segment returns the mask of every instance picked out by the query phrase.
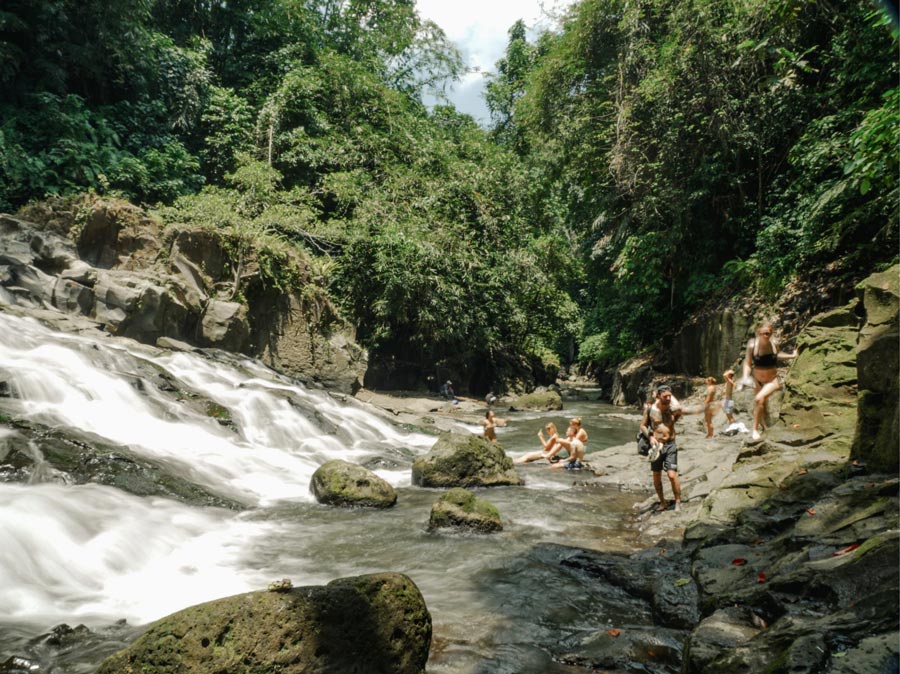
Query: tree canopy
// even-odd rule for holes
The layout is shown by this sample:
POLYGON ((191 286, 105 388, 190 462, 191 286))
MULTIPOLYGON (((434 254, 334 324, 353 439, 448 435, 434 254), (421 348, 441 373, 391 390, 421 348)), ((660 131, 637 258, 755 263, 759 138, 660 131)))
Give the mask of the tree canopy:
POLYGON ((159 208, 164 217, 277 240, 304 253, 319 280, 371 351, 373 384, 417 386, 427 377, 452 376, 470 390, 542 379, 573 359, 594 368, 613 364, 657 340, 706 303, 746 293, 770 297, 794 278, 826 275, 847 283, 897 258, 898 98, 897 33, 883 13, 867 0, 828 5, 812 0, 580 0, 554 29, 532 37, 521 20, 510 27, 508 46, 486 86, 492 126, 486 130, 445 104, 426 109, 421 96, 446 88, 463 72, 462 58, 437 26, 418 17, 413 0, 246 0, 8 1, 0 14, 0 210, 46 196, 94 190, 159 208))

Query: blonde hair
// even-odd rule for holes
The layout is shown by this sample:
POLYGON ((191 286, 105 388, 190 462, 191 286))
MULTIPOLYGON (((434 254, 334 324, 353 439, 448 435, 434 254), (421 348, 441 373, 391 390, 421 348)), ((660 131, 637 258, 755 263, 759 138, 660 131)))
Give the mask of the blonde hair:
POLYGON ((706 380, 706 383, 711 385, 716 384, 716 378, 712 376, 708 376, 706 380))
POLYGON ((557 430, 555 424, 552 422, 550 422, 546 424, 545 429, 548 433, 556 434, 557 430))
POLYGON ((575 425, 579 427, 580 428, 582 424, 582 418, 580 417, 575 417, 570 419, 570 425, 575 425))

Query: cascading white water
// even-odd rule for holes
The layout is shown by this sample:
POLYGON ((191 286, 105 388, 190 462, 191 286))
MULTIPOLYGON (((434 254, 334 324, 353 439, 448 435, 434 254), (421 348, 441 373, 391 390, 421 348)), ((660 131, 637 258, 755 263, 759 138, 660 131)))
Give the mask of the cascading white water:
MULTIPOLYGON (((435 438, 402 432, 371 413, 339 403, 323 392, 304 389, 249 360, 236 359, 234 368, 196 354, 160 352, 124 340, 107 342, 54 332, 31 320, 0 313, 0 381, 5 381, 13 397, 5 401, 17 417, 50 426, 80 429, 134 454, 165 465, 212 492, 259 508, 280 500, 311 501, 308 485, 315 468, 333 458, 355 461, 393 451, 425 452, 435 438), (184 390, 197 392, 229 411, 235 431, 161 391, 147 375, 155 368, 184 390), (310 420, 317 414, 331 421, 337 430, 330 432, 310 420)), ((273 536, 276 524, 252 520, 231 511, 192 507, 161 498, 143 499, 103 486, 30 485, 0 484, 0 617, 119 616, 140 623, 193 603, 257 587, 263 582, 258 573, 248 570, 237 552, 252 547, 255 539, 273 536)), ((409 471, 378 471, 395 485, 409 483, 409 471)), ((13 432, 4 430, 0 443, 13 432)), ((45 472, 47 482, 58 481, 45 472)))
MULTIPOLYGON (((241 361, 243 372, 195 354, 181 353, 158 355, 138 344, 101 343, 82 337, 55 333, 27 319, 0 314, 0 373, 17 396, 17 415, 50 426, 75 427, 127 448, 135 454, 173 466, 196 483, 229 498, 258 506, 279 499, 309 499, 308 484, 315 469, 330 458, 356 461, 393 446, 424 452, 435 439, 419 434, 405 434, 370 413, 335 402, 328 394, 292 385, 252 361, 241 361), (166 373, 186 391, 198 392, 229 411, 239 435, 165 394, 145 376, 148 364, 166 373), (316 413, 340 429, 333 435, 309 420, 316 413)), ((408 483, 407 473, 384 471, 381 476, 396 484, 408 483)))

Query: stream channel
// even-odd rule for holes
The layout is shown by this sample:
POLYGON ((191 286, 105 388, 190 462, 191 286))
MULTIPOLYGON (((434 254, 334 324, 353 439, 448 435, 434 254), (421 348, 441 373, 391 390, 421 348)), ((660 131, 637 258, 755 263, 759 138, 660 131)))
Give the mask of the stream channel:
MULTIPOLYGON (((427 452, 435 437, 397 427, 359 403, 285 379, 254 361, 219 352, 185 353, 151 348, 129 341, 59 333, 27 319, 0 312, 0 418, 25 420, 30 429, 0 425, 0 664, 14 656, 28 659, 44 674, 88 674, 108 655, 132 641, 146 623, 192 604, 265 587, 275 579, 290 578, 295 586, 323 584, 338 577, 393 570, 409 575, 422 591, 433 619, 434 635, 428 667, 430 674, 584 672, 559 661, 560 644, 572 643, 615 625, 652 623, 650 615, 636 615, 633 606, 558 563, 575 548, 625 552, 636 549, 628 515, 638 496, 590 484, 590 471, 551 470, 545 462, 518 466, 526 485, 477 491, 499 508, 505 530, 489 536, 427 532, 429 510, 441 491, 410 486, 411 460, 427 452), (96 484, 45 462, 37 428, 138 460, 232 507, 209 506, 210 499, 135 495, 110 484, 96 484), (386 511, 349 510, 318 506, 308 492, 309 477, 320 464, 334 458, 365 464, 399 489, 398 505, 386 511), (26 450, 34 464, 13 471, 9 458, 26 450), (62 623, 91 628, 82 635, 50 630, 62 623)), ((562 431, 569 416, 580 415, 589 434, 588 455, 630 442, 637 420, 599 402, 568 402, 562 413, 499 413, 510 421, 498 434, 502 446, 513 457, 538 448, 536 431, 550 420, 562 431)), ((478 432, 481 427, 459 424, 461 432, 478 432)))

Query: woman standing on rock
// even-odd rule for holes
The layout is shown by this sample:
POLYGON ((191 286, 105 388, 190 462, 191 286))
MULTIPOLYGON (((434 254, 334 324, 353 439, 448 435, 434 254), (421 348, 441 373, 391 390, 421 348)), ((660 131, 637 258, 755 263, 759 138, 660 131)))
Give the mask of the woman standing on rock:
POLYGON ((748 340, 743 368, 743 375, 742 384, 749 383, 751 372, 755 386, 755 392, 753 418, 752 441, 757 441, 761 438, 759 430, 765 418, 767 400, 774 392, 782 388, 783 383, 777 371, 778 360, 790 360, 796 357, 796 354, 779 353, 777 344, 772 337, 773 329, 771 322, 765 321, 757 328, 756 337, 748 340))

